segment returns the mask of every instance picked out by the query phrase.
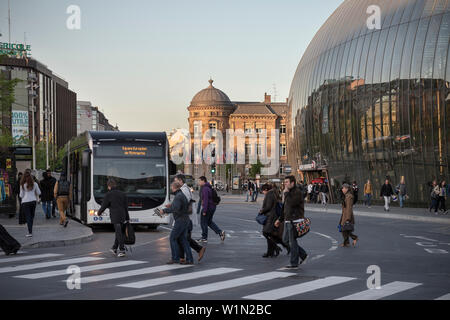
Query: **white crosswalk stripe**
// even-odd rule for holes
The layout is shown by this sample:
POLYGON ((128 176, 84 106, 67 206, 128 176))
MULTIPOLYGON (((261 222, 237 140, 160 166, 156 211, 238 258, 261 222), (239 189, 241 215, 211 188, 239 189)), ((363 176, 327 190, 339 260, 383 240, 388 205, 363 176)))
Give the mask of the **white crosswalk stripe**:
POLYGON ((244 299, 263 300, 276 300, 312 291, 347 282, 355 279, 356 278, 344 277, 338 277, 333 276, 325 278, 302 283, 281 288, 262 292, 243 297, 244 299))
POLYGON ((227 268, 217 268, 201 271, 184 274, 164 277, 129 283, 118 285, 120 287, 135 288, 139 289, 144 288, 183 281, 197 279, 216 275, 220 275, 238 271, 240 271, 243 269, 227 268))
POLYGON ((151 267, 140 269, 133 270, 120 272, 105 274, 96 276, 84 277, 81 278, 81 283, 84 284, 102 281, 109 280, 113 280, 128 277, 161 272, 172 270, 180 269, 188 267, 192 267, 194 265, 177 265, 166 265, 151 267))
POLYGON ((48 254, 31 255, 27 256, 16 256, 8 258, 2 258, 0 259, 0 263, 5 263, 21 261, 36 259, 54 257, 61 256, 64 254, 54 254, 50 253, 48 254))
MULTIPOLYGON (((102 264, 80 267, 80 272, 87 272, 92 271, 109 269, 134 265, 146 263, 145 261, 126 260, 126 261, 117 262, 102 264)), ((37 273, 29 274, 14 276, 16 278, 33 279, 37 279, 53 277, 65 275, 67 274, 66 269, 62 269, 60 270, 52 271, 37 273)))
POLYGON ((4 273, 22 271, 35 269, 55 266, 66 265, 87 262, 94 261, 103 259, 104 258, 94 257, 81 257, 83 258, 78 258, 62 260, 58 260, 49 262, 44 262, 32 264, 23 265, 10 267, 6 267, 0 268, 0 273, 4 273))
POLYGON ((370 289, 350 295, 337 299, 335 300, 377 300, 389 296, 408 290, 421 285, 420 283, 400 282, 396 281, 385 285, 382 285, 380 289, 370 289))
POLYGON ((208 293, 225 289, 248 285, 279 278, 284 278, 292 276, 297 274, 290 273, 280 272, 270 272, 244 277, 238 278, 230 280, 212 283, 204 285, 198 286, 177 290, 177 292, 200 294, 208 293))
POLYGON ((436 300, 450 300, 450 293, 448 294, 447 294, 435 299, 436 300))
MULTIPOLYGON (((24 251, 19 250, 17 253, 17 255, 24 254, 28 252, 24 251)), ((3 252, 0 252, 0 256, 5 256, 7 255, 3 252)))

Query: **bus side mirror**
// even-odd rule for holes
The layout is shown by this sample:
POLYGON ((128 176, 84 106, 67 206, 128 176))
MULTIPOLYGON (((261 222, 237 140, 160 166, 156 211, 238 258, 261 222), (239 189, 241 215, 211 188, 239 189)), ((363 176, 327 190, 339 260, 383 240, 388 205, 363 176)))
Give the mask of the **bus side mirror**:
POLYGON ((169 160, 169 175, 175 175, 177 172, 176 164, 171 160, 169 160))
POLYGON ((90 162, 90 158, 91 152, 88 148, 87 150, 84 150, 82 154, 82 167, 86 168, 89 167, 90 162))

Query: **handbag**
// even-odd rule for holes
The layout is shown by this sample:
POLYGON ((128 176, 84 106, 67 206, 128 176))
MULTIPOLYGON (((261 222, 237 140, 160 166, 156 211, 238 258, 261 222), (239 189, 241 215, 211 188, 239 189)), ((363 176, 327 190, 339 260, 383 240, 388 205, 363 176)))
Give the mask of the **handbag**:
POLYGON ((136 240, 134 229, 131 223, 127 222, 124 226, 124 233, 125 237, 124 242, 126 245, 134 245, 136 240))
POLYGON ((262 225, 266 225, 265 224, 267 220, 267 216, 263 214, 258 214, 256 217, 256 222, 262 225))
POLYGON ((297 221, 292 222, 293 227, 296 232, 295 236, 297 237, 295 238, 300 238, 304 236, 310 231, 311 221, 309 218, 305 218, 297 221))
POLYGON ((346 221, 343 226, 342 229, 344 231, 354 231, 354 227, 353 224, 352 224, 348 221, 346 221))

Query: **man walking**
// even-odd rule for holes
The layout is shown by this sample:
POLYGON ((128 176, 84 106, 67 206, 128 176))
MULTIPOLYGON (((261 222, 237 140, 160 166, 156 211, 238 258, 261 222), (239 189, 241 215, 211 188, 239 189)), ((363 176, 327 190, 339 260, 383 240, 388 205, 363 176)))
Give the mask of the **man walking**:
POLYGON ((208 227, 210 227, 216 234, 220 235, 221 240, 224 241, 225 239, 225 232, 220 229, 213 221, 213 216, 216 210, 216 204, 214 203, 212 194, 213 192, 211 185, 207 181, 206 177, 203 176, 199 178, 199 184, 202 188, 202 196, 201 194, 202 202, 201 220, 202 236, 201 242, 207 242, 208 236, 208 227))
POLYGON ((54 196, 56 200, 60 217, 60 225, 66 227, 69 221, 66 216, 66 210, 68 209, 70 201, 72 200, 72 190, 70 182, 66 178, 66 174, 62 173, 59 180, 55 185, 54 190, 54 196))
POLYGON ((54 185, 53 185, 51 180, 48 175, 46 171, 43 174, 43 180, 40 181, 41 191, 41 197, 42 207, 46 217, 46 219, 50 219, 51 218, 52 206, 54 198, 54 185))
POLYGON ((327 184, 328 183, 323 183, 320 188, 321 197, 322 201, 322 205, 326 206, 327 204, 327 195, 329 191, 327 184))
POLYGON ((275 227, 279 227, 280 224, 284 222, 285 226, 283 236, 283 242, 287 244, 290 248, 290 265, 286 266, 287 269, 297 269, 299 264, 299 259, 301 259, 300 264, 304 263, 308 255, 302 247, 298 245, 296 237, 296 231, 292 222, 296 222, 297 220, 304 219, 304 197, 302 192, 296 185, 296 181, 294 176, 287 176, 284 181, 284 203, 282 212, 280 218, 275 223, 275 227))
POLYGON ((104 212, 106 208, 109 208, 111 222, 114 226, 115 232, 115 240, 113 246, 110 251, 118 257, 125 257, 125 248, 124 241, 125 241, 123 224, 130 219, 128 209, 128 201, 125 193, 117 189, 116 181, 110 178, 107 183, 108 192, 105 196, 103 200, 102 205, 97 214, 99 217, 104 212), (119 248, 119 253, 116 252, 119 248))
POLYGON ((380 197, 384 198, 385 204, 384 209, 385 211, 389 211, 390 209, 389 205, 390 205, 391 196, 394 194, 393 189, 387 178, 381 189, 380 197))
MULTIPOLYGON (((54 190, 54 187, 57 181, 52 175, 52 173, 50 169, 47 169, 46 173, 51 185, 52 190, 54 190)), ((55 212, 57 204, 56 201, 55 197, 53 195, 52 200, 52 209, 51 214, 52 212, 52 217, 55 218, 56 216, 55 212)))

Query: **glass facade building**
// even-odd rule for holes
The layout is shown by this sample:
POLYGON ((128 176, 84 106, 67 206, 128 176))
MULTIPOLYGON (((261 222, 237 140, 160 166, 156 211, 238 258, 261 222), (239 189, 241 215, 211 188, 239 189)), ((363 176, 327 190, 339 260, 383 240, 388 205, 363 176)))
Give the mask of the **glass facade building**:
POLYGON ((304 54, 296 71, 291 87, 289 101, 293 126, 290 135, 289 159, 297 168, 314 162, 327 169, 331 183, 336 190, 343 181, 357 181, 360 186, 360 199, 364 183, 370 178, 374 187, 374 196, 378 197, 385 178, 389 177, 394 187, 405 177, 410 204, 423 204, 429 203, 430 194, 427 183, 433 180, 449 179, 450 163, 450 51, 449 46, 450 24, 450 0, 346 0, 329 18, 317 33, 304 54), (374 5, 381 9, 380 28, 370 29, 367 22, 378 17, 367 13, 369 7, 374 5))

